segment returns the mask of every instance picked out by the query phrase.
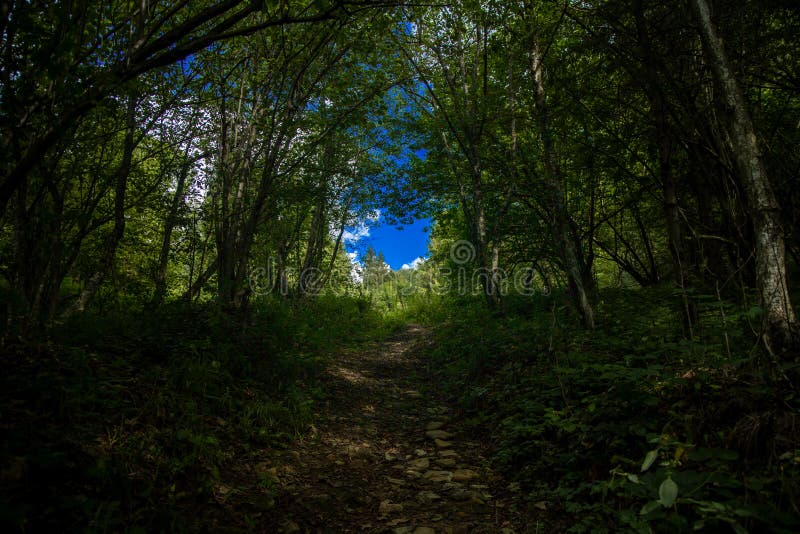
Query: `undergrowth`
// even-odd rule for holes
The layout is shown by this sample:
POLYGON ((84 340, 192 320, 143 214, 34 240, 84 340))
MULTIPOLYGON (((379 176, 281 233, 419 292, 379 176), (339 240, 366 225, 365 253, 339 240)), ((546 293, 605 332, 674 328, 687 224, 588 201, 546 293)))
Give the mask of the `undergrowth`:
POLYGON ((695 530, 721 532, 796 532, 800 526, 800 425, 797 392, 785 378, 787 371, 768 359, 755 344, 752 329, 758 322, 758 310, 740 309, 731 304, 701 298, 695 340, 685 341, 674 304, 678 299, 667 289, 606 291, 600 295, 597 330, 589 333, 567 319, 561 296, 507 299, 501 313, 488 313, 481 299, 460 298, 419 306, 411 315, 432 326, 436 336, 424 354, 462 409, 465 420, 494 444, 494 463, 516 481, 510 489, 523 492, 529 513, 548 522, 550 531, 587 532, 682 532, 695 530))
POLYGON ((0 416, 4 437, 0 446, 0 527, 5 531, 166 531, 208 529, 220 524, 243 526, 274 505, 271 486, 236 467, 255 464, 272 450, 284 448, 312 422, 314 402, 325 394, 314 379, 332 355, 346 345, 359 345, 398 327, 355 299, 321 297, 313 301, 268 301, 253 305, 246 320, 222 314, 213 306, 173 304, 142 314, 86 315, 55 327, 41 343, 10 342, 0 352, 5 373, 0 381, 0 416), (232 503, 239 512, 230 518, 232 503))

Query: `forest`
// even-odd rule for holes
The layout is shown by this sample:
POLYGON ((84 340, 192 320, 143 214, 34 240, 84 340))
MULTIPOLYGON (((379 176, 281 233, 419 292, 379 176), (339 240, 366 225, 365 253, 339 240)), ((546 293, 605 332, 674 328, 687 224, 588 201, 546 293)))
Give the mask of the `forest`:
POLYGON ((396 534, 587 532, 800 532, 800 326, 795 311, 800 285, 800 100, 800 5, 794 0, 136 0, 0 1, 0 362, 0 527, 5 532, 391 532, 396 534), (383 256, 394 244, 368 241, 371 227, 407 228, 421 221, 428 223, 427 253, 396 269, 383 256))

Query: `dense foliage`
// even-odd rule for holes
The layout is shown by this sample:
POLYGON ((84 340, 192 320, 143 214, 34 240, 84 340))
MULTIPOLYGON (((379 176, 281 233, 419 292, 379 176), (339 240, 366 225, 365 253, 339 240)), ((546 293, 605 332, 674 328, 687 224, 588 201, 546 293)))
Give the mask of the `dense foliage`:
POLYGON ((241 529, 271 506, 269 482, 226 471, 236 458, 264 455, 310 430, 323 389, 315 381, 334 356, 411 319, 430 325, 435 335, 424 353, 474 425, 493 438, 496 465, 515 476, 529 508, 559 530, 797 530, 800 501, 797 387, 800 330, 794 309, 800 253, 797 174, 800 167, 800 10, 794 1, 462 0, 441 5, 399 1, 339 0, 5 3, 0 4, 0 354, 5 364, 0 415, 5 437, 0 451, 1 521, 18 529, 196 529, 220 519, 203 505, 236 485, 241 529), (402 225, 422 216, 433 220, 428 258, 398 272, 359 240, 373 224, 402 225))
POLYGON ((318 384, 319 371, 337 351, 357 349, 364 342, 392 331, 397 323, 385 319, 355 299, 338 298, 293 304, 274 302, 261 304, 245 326, 211 306, 168 305, 147 316, 114 313, 72 319, 53 331, 49 341, 6 349, 2 360, 14 370, 2 378, 4 439, 0 450, 3 460, 0 524, 6 529, 37 531, 68 529, 158 531, 194 531, 226 526, 246 530, 253 519, 274 508, 275 492, 266 476, 247 470, 307 431, 314 419, 315 403, 324 402, 327 394, 318 384), (208 505, 234 488, 238 495, 224 506, 208 505))
POLYGON ((675 321, 674 296, 669 290, 604 290, 597 307, 599 331, 587 336, 563 313, 563 294, 511 302, 512 313, 486 322, 486 309, 474 298, 415 309, 414 317, 435 326, 436 335, 425 354, 462 408, 465 420, 494 445, 496 465, 516 480, 532 517, 546 517, 546 530, 575 532, 794 531, 798 528, 798 398, 761 364, 749 331, 754 315, 726 304, 728 321, 723 321, 718 302, 708 299, 701 307, 703 337, 690 343, 680 337, 680 323, 675 321))

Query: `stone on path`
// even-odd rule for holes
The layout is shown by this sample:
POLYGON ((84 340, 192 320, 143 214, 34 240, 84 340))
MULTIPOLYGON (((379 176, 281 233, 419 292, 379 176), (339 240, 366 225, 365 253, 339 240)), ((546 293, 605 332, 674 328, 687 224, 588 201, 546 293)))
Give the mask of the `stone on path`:
POLYGON ((455 434, 442 430, 430 430, 426 432, 426 436, 431 439, 435 439, 446 440, 452 438, 455 434))
POLYGON ((477 477, 478 475, 476 472, 470 469, 459 469, 455 471, 454 470, 452 480, 458 482, 465 482, 477 477))
POLYGON ((302 531, 298 524, 291 520, 286 520, 282 526, 282 532, 287 534, 291 534, 302 531))
POLYGON ((387 515, 391 513, 402 512, 403 510, 403 505, 398 503, 393 503, 389 500, 385 500, 380 503, 379 508, 379 513, 383 515, 387 515))
POLYGON ((451 441, 446 441, 438 438, 434 440, 437 447, 442 448, 449 448, 453 445, 451 441))
POLYGON ((462 488, 455 488, 449 495, 453 500, 460 501, 468 501, 474 498, 480 498, 481 494, 473 490, 469 490, 462 488))
POLYGON ((393 534, 435 534, 435 530, 429 527, 419 527, 415 528, 407 526, 405 527, 399 527, 392 530, 393 534))
POLYGON ((424 504, 428 504, 436 500, 441 499, 441 496, 433 492, 429 491, 422 491, 417 494, 417 500, 424 504))
POLYGON ((446 423, 439 421, 435 421, 428 423, 425 428, 425 430, 431 431, 432 430, 437 430, 441 429, 444 425, 446 423))
POLYGON ((450 482, 454 473, 448 471, 432 470, 424 473, 423 477, 433 482, 450 482))
POLYGON ((430 462, 428 458, 420 458, 418 459, 408 462, 409 469, 418 470, 428 469, 430 465, 430 462))

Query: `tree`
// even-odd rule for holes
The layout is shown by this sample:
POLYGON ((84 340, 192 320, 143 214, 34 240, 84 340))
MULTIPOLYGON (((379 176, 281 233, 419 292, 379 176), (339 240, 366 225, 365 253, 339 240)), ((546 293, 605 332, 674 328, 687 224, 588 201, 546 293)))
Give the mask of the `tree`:
POLYGON ((319 3, 289 2, 270 7, 258 1, 228 0, 213 4, 183 0, 174 4, 154 3, 78 2, 67 5, 55 4, 48 8, 39 3, 13 2, 5 7, 0 26, 4 56, 0 72, 3 112, 0 118, 0 158, 4 163, 0 171, 0 218, 15 191, 23 185, 31 172, 57 143, 106 98, 115 93, 142 74, 179 62, 217 42, 275 27, 319 22, 335 18, 347 2, 339 0, 323 6, 319 3))
POLYGON ((800 334, 789 294, 786 270, 784 233, 780 217, 780 208, 775 196, 762 159, 757 136, 744 95, 729 64, 725 49, 712 20, 707 0, 691 0, 692 11, 698 26, 706 60, 712 72, 714 80, 722 98, 721 109, 726 142, 729 146, 742 184, 744 188, 755 235, 756 277, 761 306, 764 311, 764 342, 770 351, 784 354, 797 347, 800 334))
POLYGON ((541 43, 535 19, 536 14, 531 12, 532 4, 526 6, 527 23, 531 26, 529 30, 531 66, 531 76, 533 83, 536 121, 544 155, 544 183, 547 194, 546 201, 551 212, 552 219, 551 223, 554 239, 562 264, 567 275, 569 285, 575 306, 579 310, 585 326, 590 329, 595 327, 594 315, 585 284, 592 279, 587 274, 589 269, 580 250, 580 242, 576 240, 564 199, 564 187, 554 143, 553 132, 551 128, 544 77, 544 63, 546 52, 541 43))

